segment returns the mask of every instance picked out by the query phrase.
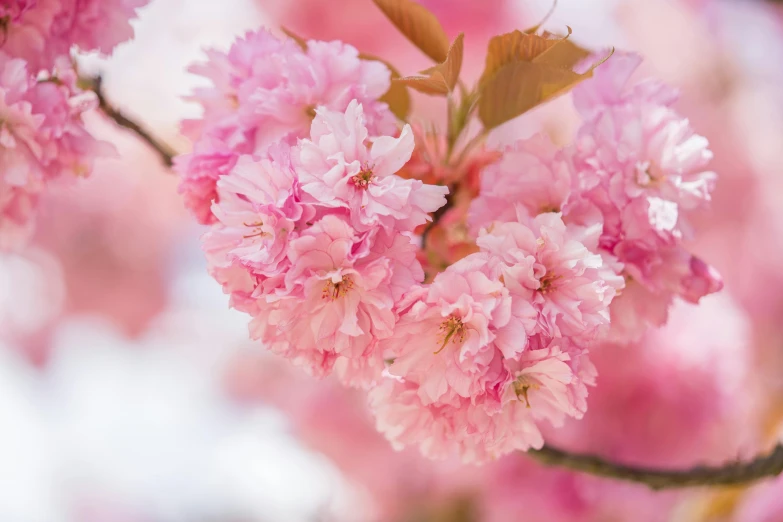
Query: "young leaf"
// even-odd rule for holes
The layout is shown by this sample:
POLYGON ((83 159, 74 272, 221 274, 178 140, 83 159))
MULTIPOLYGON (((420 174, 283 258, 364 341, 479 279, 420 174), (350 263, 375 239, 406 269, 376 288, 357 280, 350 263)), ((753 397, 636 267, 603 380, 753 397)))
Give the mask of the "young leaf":
POLYGON ((449 50, 449 39, 440 23, 435 16, 423 6, 411 0, 373 0, 376 4, 399 30, 407 38, 423 52, 438 63, 445 61, 449 50))
POLYGON ((542 63, 546 63, 569 69, 573 69, 578 64, 590 56, 592 52, 579 46, 569 39, 563 38, 555 45, 548 50, 537 57, 532 61, 542 63))
POLYGON ((426 94, 439 95, 446 95, 453 91, 458 82, 462 64, 464 51, 464 34, 460 33, 449 49, 445 61, 422 72, 425 76, 414 76, 399 78, 398 82, 403 83, 414 89, 426 94))
POLYGON ((479 116, 486 129, 492 129, 569 90, 582 81, 592 76, 593 70, 607 60, 614 51, 592 66, 587 72, 580 74, 555 64, 519 61, 509 63, 500 68, 482 89, 479 104, 479 116))
POLYGON ((404 84, 397 81, 401 76, 398 70, 388 62, 372 55, 360 54, 359 57, 364 60, 379 61, 388 67, 391 73, 391 84, 389 89, 379 100, 388 104, 389 108, 395 115, 399 119, 405 121, 410 111, 411 103, 410 94, 407 88, 404 84))
POLYGON ((484 86, 493 76, 499 70, 504 66, 515 61, 521 61, 532 62, 537 57, 549 51, 564 39, 556 39, 545 36, 529 34, 517 30, 494 37, 490 40, 485 64, 485 68, 479 81, 479 86, 484 86))

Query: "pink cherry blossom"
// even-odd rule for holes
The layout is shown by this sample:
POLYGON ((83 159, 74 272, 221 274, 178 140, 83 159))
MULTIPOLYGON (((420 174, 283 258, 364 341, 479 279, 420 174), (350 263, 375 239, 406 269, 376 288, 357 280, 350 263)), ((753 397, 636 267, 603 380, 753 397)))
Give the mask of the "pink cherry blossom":
POLYGON ((133 37, 134 33, 129 21, 137 15, 136 10, 147 4, 150 0, 11 0, 9 5, 0 8, 3 24, 4 39, 3 52, 25 59, 30 64, 31 72, 35 73, 42 69, 50 69, 58 59, 69 56, 72 45, 83 51, 98 51, 104 54, 110 54, 116 45, 133 37))
POLYGON ((241 144, 246 148, 243 152, 262 151, 265 146, 286 136, 301 137, 306 136, 316 108, 322 105, 332 110, 344 111, 352 100, 357 99, 366 106, 371 126, 375 132, 391 132, 396 126, 394 119, 384 103, 376 101, 390 88, 390 72, 381 62, 361 60, 356 49, 340 42, 309 41, 305 51, 291 38, 278 39, 266 30, 250 32, 236 41, 228 53, 208 51, 208 62, 192 67, 191 71, 212 80, 214 87, 196 89, 192 98, 204 107, 204 121, 196 125, 189 123, 186 127, 197 131, 217 127, 229 128, 234 136, 232 146, 241 144))
POLYGON ((302 201, 300 187, 291 166, 290 152, 284 145, 270 150, 266 158, 257 158, 248 155, 240 157, 232 171, 217 181, 216 200, 211 209, 218 224, 204 236, 204 248, 207 253, 213 275, 223 284, 226 291, 232 294, 234 305, 246 311, 255 310, 252 295, 258 284, 266 288, 282 285, 282 277, 290 265, 287 256, 291 240, 296 237, 305 223, 315 215, 314 209, 302 201), (252 306, 249 310, 239 302, 252 306))
POLYGON ((709 201, 716 174, 704 170, 712 156, 703 137, 695 135, 688 122, 666 107, 645 104, 624 106, 605 110, 592 121, 583 126, 577 139, 578 154, 584 167, 585 185, 600 184, 612 203, 622 210, 631 200, 647 198, 651 207, 665 203, 671 204, 665 211, 673 214, 674 222, 683 218, 677 212, 696 209, 709 201))
POLYGON ((94 95, 79 92, 74 83, 75 77, 69 67, 64 67, 59 75, 33 79, 23 61, 0 55, 0 108, 3 123, 0 131, 2 172, 0 181, 0 249, 20 248, 32 232, 34 213, 39 195, 47 183, 64 175, 68 177, 86 176, 92 171, 94 157, 113 155, 114 147, 92 137, 83 126, 82 114, 97 105, 94 95))
POLYGON ((502 366, 503 349, 511 356, 525 348, 525 327, 514 328, 521 336, 516 339, 516 346, 504 343, 496 344, 497 331, 511 323, 511 297, 500 281, 487 275, 486 270, 464 270, 477 261, 482 262, 486 257, 477 254, 464 259, 437 276, 431 287, 412 290, 398 307, 401 318, 395 329, 393 338, 382 343, 383 351, 395 361, 388 370, 392 374, 420 384, 418 392, 424 406, 442 400, 446 403, 453 395, 468 398, 484 393, 498 393, 497 389, 508 377, 502 366))
POLYGON ((592 78, 576 87, 573 92, 574 103, 581 116, 587 120, 594 118, 605 108, 629 104, 648 103, 661 106, 670 106, 678 99, 678 91, 655 79, 646 79, 634 84, 630 84, 630 79, 643 60, 639 54, 624 52, 614 52, 609 60, 595 70, 592 78))
POLYGON ((604 269, 602 257, 587 248, 584 244, 596 244, 601 231, 599 225, 588 228, 564 225, 560 214, 551 212, 539 215, 530 222, 530 227, 518 222, 496 224, 479 236, 477 243, 482 249, 499 257, 505 264, 502 270, 505 284, 513 294, 520 296, 534 307, 537 313, 536 331, 551 337, 556 336, 581 337, 587 339, 595 336, 609 321, 609 305, 624 282, 613 271, 604 269))
POLYGON ((594 369, 578 350, 572 353, 560 350, 561 340, 540 348, 536 346, 524 352, 518 358, 504 362, 508 368, 498 397, 493 394, 477 394, 470 398, 454 395, 450 400, 427 403, 422 400, 421 386, 412 380, 388 377, 370 392, 370 402, 376 417, 377 426, 398 449, 411 445, 418 446, 425 456, 436 459, 459 455, 464 462, 483 463, 516 450, 539 448, 544 444, 539 424, 543 420, 560 426, 567 416, 580 418, 586 409, 586 385, 594 384, 594 369))
POLYGON ((194 152, 177 161, 177 170, 183 180, 181 190, 186 198, 186 205, 197 215, 200 222, 209 224, 208 204, 214 197, 214 182, 228 170, 233 160, 231 153, 263 155, 271 144, 281 141, 293 146, 297 139, 307 137, 318 107, 343 113, 354 99, 363 105, 364 125, 375 135, 397 133, 396 120, 385 103, 377 101, 390 87, 390 72, 381 62, 360 59, 357 49, 339 42, 309 41, 305 51, 291 38, 278 39, 266 30, 258 30, 238 39, 227 53, 207 50, 208 62, 191 67, 191 71, 209 79, 213 86, 196 89, 191 99, 203 105, 204 113, 202 119, 183 122, 183 131, 194 140, 194 152))
POLYGON ((362 384, 371 382, 380 375, 384 362, 376 342, 391 335, 395 320, 392 310, 394 303, 391 286, 392 270, 389 261, 381 257, 365 260, 367 236, 357 234, 344 219, 328 214, 291 242, 287 257, 292 265, 285 276, 285 288, 272 295, 268 295, 251 327, 253 335, 263 341, 272 343, 272 349, 297 362, 301 362, 317 374, 326 374, 341 357, 347 360, 337 369, 345 383, 362 384), (278 343, 282 336, 286 340, 285 346, 278 343))
POLYGON ((179 191, 183 196, 185 206, 191 211, 200 224, 210 224, 217 220, 213 215, 211 210, 212 204, 217 198, 217 180, 232 170, 238 159, 238 153, 217 137, 207 134, 195 144, 192 152, 177 156, 174 160, 174 169, 181 177, 179 191))
POLYGON ((527 139, 520 140, 502 151, 501 159, 484 169, 481 176, 481 186, 479 196, 472 202, 469 214, 470 225, 476 230, 488 226, 494 221, 515 221, 520 207, 533 217, 542 212, 560 212, 571 194, 573 180, 575 175, 569 151, 558 149, 546 136, 540 134, 527 139))
POLYGON ((406 125, 398 138, 383 136, 374 138, 369 146, 369 134, 362 105, 354 99, 344 113, 319 109, 313 122, 310 139, 301 141, 297 168, 303 190, 325 207, 351 209, 352 224, 357 230, 364 231, 380 225, 389 230, 411 230, 429 220, 428 214, 444 205, 448 187, 423 184, 420 180, 404 179, 396 174, 410 158, 414 147, 414 138, 410 126, 406 125))
POLYGON ((536 313, 527 296, 515 295, 513 289, 506 288, 502 260, 486 253, 477 253, 462 259, 437 276, 430 286, 414 288, 397 306, 400 317, 393 336, 380 343, 384 357, 392 361, 386 378, 371 394, 371 403, 376 414, 379 429, 397 446, 417 445, 428 458, 443 458, 455 454, 469 462, 482 462, 514 450, 541 446, 543 440, 537 424, 541 419, 559 425, 566 416, 580 417, 586 407, 586 385, 594 382, 594 369, 584 358, 583 350, 566 338, 552 339, 536 333, 536 313))
POLYGON ((716 175, 705 168, 712 156, 703 137, 696 135, 688 122, 669 107, 674 97, 649 83, 627 86, 628 78, 639 63, 638 57, 621 55, 619 62, 579 89, 575 97, 578 107, 588 119, 579 131, 575 145, 575 161, 580 185, 573 199, 599 210, 604 224, 599 244, 602 250, 616 258, 626 278, 635 282, 612 306, 613 335, 619 340, 637 339, 649 325, 661 326, 668 317, 667 309, 677 295, 693 302, 720 289, 722 284, 716 271, 688 253, 681 244, 693 235, 689 216, 709 203, 716 175))

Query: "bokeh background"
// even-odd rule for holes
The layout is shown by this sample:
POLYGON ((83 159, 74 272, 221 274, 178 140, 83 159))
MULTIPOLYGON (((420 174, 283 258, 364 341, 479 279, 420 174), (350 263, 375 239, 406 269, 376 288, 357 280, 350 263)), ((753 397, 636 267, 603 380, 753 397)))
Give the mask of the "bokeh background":
MULTIPOLYGON (((52 188, 44 201, 35 240, 23 254, 0 255, 0 522, 296 522, 325 521, 388 522, 623 521, 783 522, 783 478, 746 488, 654 493, 641 487, 540 467, 520 455, 478 468, 424 461, 414 452, 394 452, 374 428, 362 397, 327 381, 315 381, 248 341, 245 317, 228 309, 227 298, 207 275, 198 240, 203 231, 188 217, 177 194, 175 176, 161 165, 157 156, 133 136, 95 113, 88 122, 96 134, 117 144, 121 158, 102 161, 91 179, 52 188)), ((763 0, 561 0, 546 27, 557 31, 571 25, 575 39, 584 46, 638 51, 646 57, 643 74, 659 77, 683 91, 677 107, 712 144, 719 181, 712 212, 702 217, 694 250, 721 270, 726 290, 696 306, 678 304, 668 325, 630 348, 598 347, 593 355, 600 374, 585 418, 547 436, 559 445, 632 463, 679 467, 746 457, 770 447, 783 432, 783 5, 763 0)), ((307 37, 345 40, 412 73, 426 67, 428 62, 389 25, 370 0, 153 0, 135 23, 136 39, 119 47, 112 58, 79 57, 83 71, 102 75, 108 99, 180 151, 190 144, 178 135, 178 120, 199 115, 197 107, 182 99, 201 79, 186 73, 187 64, 204 58, 204 47, 227 49, 234 37, 262 25, 287 27, 307 37)), ((551 8, 548 0, 422 0, 442 21, 450 36, 465 31, 467 77, 474 80, 481 70, 487 41, 492 35, 535 24, 551 8)), ((568 96, 499 128, 490 138, 498 144, 542 130, 561 143, 569 142, 576 121, 568 96)), ((444 114, 439 103, 417 96, 418 116, 436 119, 444 114)))

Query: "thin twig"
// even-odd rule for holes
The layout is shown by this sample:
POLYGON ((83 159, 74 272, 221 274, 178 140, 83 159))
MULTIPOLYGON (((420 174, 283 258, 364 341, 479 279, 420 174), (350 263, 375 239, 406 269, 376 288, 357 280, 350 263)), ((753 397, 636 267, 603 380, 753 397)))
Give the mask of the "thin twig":
POLYGON ((93 91, 96 95, 98 99, 100 108, 104 114, 118 124, 134 133, 157 152, 166 166, 170 168, 173 164, 173 159, 177 154, 176 150, 166 143, 156 138, 140 124, 125 116, 107 100, 102 87, 102 78, 98 76, 93 78, 80 78, 80 85, 87 90, 93 91))
POLYGON ((557 448, 546 446, 539 450, 530 450, 526 454, 545 465, 562 467, 599 476, 643 484, 654 490, 682 488, 700 486, 732 486, 748 484, 766 478, 778 476, 783 472, 783 445, 778 444, 769 455, 755 457, 751 460, 743 462, 733 462, 720 466, 697 466, 689 469, 675 470, 656 469, 613 463, 596 456, 570 453, 557 448))

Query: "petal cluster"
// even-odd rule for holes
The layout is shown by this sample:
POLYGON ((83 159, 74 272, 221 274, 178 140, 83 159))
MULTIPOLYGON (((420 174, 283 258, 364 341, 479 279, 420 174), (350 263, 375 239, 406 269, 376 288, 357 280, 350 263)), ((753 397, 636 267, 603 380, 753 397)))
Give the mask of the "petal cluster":
POLYGON ((692 303, 721 289, 722 281, 716 271, 684 247, 694 234, 689 216, 708 207, 716 176, 706 168, 712 156, 705 138, 694 133, 688 121, 671 108, 677 93, 654 80, 631 84, 630 77, 641 61, 637 55, 620 53, 596 71, 595 77, 576 88, 574 94, 575 105, 583 121, 573 145, 560 150, 539 134, 506 147, 500 160, 486 168, 482 176, 480 194, 471 204, 469 222, 474 232, 502 223, 558 211, 567 227, 577 227, 586 232, 585 243, 590 250, 601 257, 607 270, 625 279, 611 284, 621 295, 611 306, 611 336, 618 341, 636 340, 651 326, 660 326, 666 322, 669 308, 676 296, 692 303))
POLYGON ((83 51, 97 51, 107 55, 120 43, 133 37, 134 33, 129 21, 136 16, 137 9, 147 4, 150 0, 9 0, 0 7, 0 17, 4 34, 2 50, 12 56, 21 58, 27 61, 32 72, 51 69, 62 56, 68 56, 73 45, 83 51))
MULTIPOLYGON (((203 118, 185 122, 183 129, 195 142, 193 152, 178 158, 176 168, 182 178, 181 189, 188 207, 202 223, 215 222, 208 210, 215 197, 214 186, 217 180, 240 154, 262 154, 271 144, 283 141, 292 145, 300 138, 307 137, 318 108, 343 113, 354 99, 361 104, 366 127, 372 136, 392 135, 397 131, 396 122, 386 104, 377 100, 390 88, 390 71, 381 62, 362 59, 355 48, 341 42, 309 41, 304 49, 291 38, 278 38, 265 30, 258 30, 238 39, 227 53, 208 51, 208 62, 192 67, 190 71, 210 79, 212 86, 197 89, 191 98, 204 108, 203 118)), ((315 142, 333 131, 325 119, 323 131, 312 134, 315 142)))
POLYGON ((39 196, 53 180, 87 176, 92 172, 94 159, 115 154, 114 148, 107 143, 94 139, 85 127, 82 115, 97 107, 97 101, 93 93, 84 93, 77 86, 78 79, 71 63, 70 51, 75 47, 84 51, 97 51, 107 54, 119 43, 134 36, 129 21, 148 0, 7 0, 0 5, 0 129, 0 250, 21 249, 31 234, 39 196))
POLYGON ((362 105, 354 99, 342 113, 319 106, 308 138, 291 147, 284 141, 271 145, 263 155, 241 155, 230 170, 216 179, 216 199, 211 208, 216 223, 203 239, 212 273, 230 295, 234 306, 252 315, 251 336, 319 376, 335 372, 349 385, 365 385, 377 379, 385 367, 379 341, 392 335, 396 322, 395 305, 407 290, 424 279, 411 234, 414 228, 430 219, 428 215, 445 203, 446 188, 404 179, 395 174, 411 156, 413 146, 410 128, 406 125, 398 136, 370 136, 362 105))
POLYGON ((596 82, 576 89, 577 107, 585 119, 576 139, 574 155, 579 185, 576 197, 600 211, 604 225, 599 246, 624 265, 623 274, 627 281, 627 291, 613 306, 613 330, 617 339, 638 339, 649 325, 660 326, 666 321, 667 310, 676 296, 693 303, 722 287, 722 281, 716 271, 686 250, 683 243, 693 238, 689 215, 707 207, 717 176, 706 168, 712 156, 706 139, 694 133, 688 121, 669 107, 676 97, 670 89, 653 82, 628 85, 628 78, 641 60, 632 55, 621 55, 616 63, 596 74, 596 82))
POLYGON ((343 384, 367 389, 378 429, 398 448, 413 446, 432 459, 458 456, 465 462, 483 463, 510 452, 542 447, 544 427, 584 416, 588 387, 595 384, 596 370, 589 358, 590 347, 610 335, 629 338, 665 321, 674 296, 693 302, 722 286, 714 270, 682 247, 693 231, 688 215, 706 206, 716 177, 705 168, 710 156, 707 145, 671 107, 676 93, 658 83, 629 83, 639 58, 622 54, 574 94, 583 121, 573 145, 561 149, 540 134, 498 150, 451 150, 456 145, 408 124, 399 127, 380 98, 389 88, 389 70, 380 63, 362 60, 354 48, 341 43, 309 41, 304 45, 260 31, 238 40, 227 54, 212 52, 208 63, 195 69, 213 83, 193 96, 204 108, 204 118, 185 124, 195 141, 193 152, 177 159, 185 201, 200 222, 212 225, 202 240, 211 273, 229 295, 232 306, 250 315, 250 335, 315 376, 335 375, 343 384), (437 227, 427 226, 437 214, 437 227))
POLYGON ((49 75, 32 76, 24 61, 0 53, 0 250, 20 249, 32 233, 35 211, 39 197, 47 183, 62 177, 86 176, 91 172, 95 157, 111 155, 114 150, 110 144, 95 140, 84 127, 81 114, 97 106, 97 101, 91 93, 81 93, 76 86, 74 73, 67 65, 49 75))
POLYGON ((431 285, 413 289, 398 306, 399 321, 392 338, 382 341, 384 356, 391 361, 385 382, 370 393, 379 428, 398 446, 416 445, 431 458, 444 458, 456 453, 469 462, 484 462, 515 450, 538 448, 544 443, 539 426, 543 420, 558 426, 568 417, 581 418, 586 408, 586 386, 594 383, 595 370, 587 357, 587 348, 609 323, 609 306, 623 280, 605 268, 601 256, 590 251, 580 240, 601 232, 566 227, 559 213, 544 213, 532 219, 521 213, 518 221, 495 224, 491 230, 482 230, 477 242, 481 252, 467 256, 437 276, 431 285))

